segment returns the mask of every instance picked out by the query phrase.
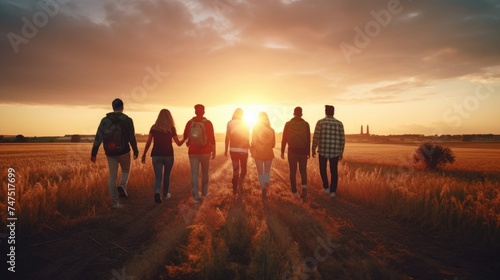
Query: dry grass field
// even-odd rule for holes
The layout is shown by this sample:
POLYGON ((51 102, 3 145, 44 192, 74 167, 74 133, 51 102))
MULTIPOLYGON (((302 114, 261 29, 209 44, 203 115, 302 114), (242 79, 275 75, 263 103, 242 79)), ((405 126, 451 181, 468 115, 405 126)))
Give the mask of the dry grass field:
POLYGON ((249 171, 241 192, 237 197, 233 196, 230 184, 232 173, 230 160, 222 155, 223 147, 218 145, 219 154, 211 163, 209 196, 199 205, 193 204, 189 183, 190 171, 185 147, 175 148, 175 161, 171 181, 172 198, 160 204, 153 203, 153 187, 154 177, 150 160, 145 164, 134 160, 129 184, 129 197, 123 209, 111 211, 107 186, 107 164, 101 149, 96 164, 89 162, 91 144, 27 144, 0 145, 3 188, 0 192, 1 222, 5 229, 7 201, 7 168, 16 169, 16 213, 18 218, 19 270, 22 277, 42 279, 164 279, 333 279, 464 279, 494 279, 500 272, 500 147, 492 145, 450 146, 456 155, 456 163, 442 171, 432 173, 414 168, 410 156, 417 146, 358 143, 347 143, 345 157, 339 167, 340 174, 338 196, 334 200, 322 193, 317 159, 310 159, 308 165, 308 197, 304 200, 292 197, 289 185, 288 162, 277 157, 274 161, 271 176, 271 189, 266 200, 262 198, 253 161, 249 160, 249 171))

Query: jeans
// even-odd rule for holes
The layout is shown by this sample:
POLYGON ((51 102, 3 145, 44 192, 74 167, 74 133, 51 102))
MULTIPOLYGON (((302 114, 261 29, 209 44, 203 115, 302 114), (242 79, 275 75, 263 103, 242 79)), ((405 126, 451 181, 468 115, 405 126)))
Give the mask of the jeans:
POLYGON ((271 160, 258 160, 256 159, 255 161, 258 173, 259 182, 262 189, 263 188, 265 187, 266 183, 269 184, 270 182, 270 171, 272 162, 272 158, 271 160))
POLYGON ((199 198, 198 189, 198 182, 199 170, 200 164, 202 171, 202 194, 207 196, 208 189, 209 177, 208 173, 210 158, 210 154, 190 154, 189 157, 191 169, 191 179, 192 193, 194 198, 197 199, 199 198))
POLYGON ((155 176, 155 193, 160 193, 162 180, 163 178, 163 196, 166 196, 168 193, 170 181, 170 176, 174 161, 174 156, 153 156, 152 159, 155 176))
POLYGON ((292 192, 295 193, 297 192, 296 181, 296 177, 297 165, 299 166, 299 170, 301 177, 301 182, 303 186, 307 185, 307 171, 306 173, 307 165, 307 155, 298 155, 288 153, 288 159, 290 171, 290 181, 292 192))
POLYGON ((339 157, 328 158, 322 157, 324 156, 319 155, 319 163, 320 173, 322 180, 323 184, 323 188, 326 189, 330 187, 330 193, 335 192, 336 192, 337 187, 338 183, 338 167, 339 157), (331 185, 329 187, 326 167, 328 161, 330 161, 331 185))
POLYGON ((130 153, 125 154, 120 156, 107 156, 108 165, 109 173, 108 185, 108 189, 110 193, 113 206, 118 206, 118 193, 116 184, 118 176, 118 166, 120 166, 122 171, 120 183, 117 185, 121 185, 126 191, 127 187, 127 183, 129 176, 131 162, 130 153))
POLYGON ((240 152, 230 152, 230 155, 232 163, 233 171, 233 175, 232 182, 233 190, 236 191, 239 183, 242 183, 246 175, 247 171, 247 167, 248 153, 240 152), (241 167, 241 174, 240 171, 240 165, 241 167))

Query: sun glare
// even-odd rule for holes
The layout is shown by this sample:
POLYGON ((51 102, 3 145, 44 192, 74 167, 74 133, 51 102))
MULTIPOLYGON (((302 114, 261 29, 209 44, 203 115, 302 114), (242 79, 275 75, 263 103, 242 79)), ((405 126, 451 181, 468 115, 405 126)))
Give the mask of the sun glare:
POLYGON ((250 128, 254 126, 257 120, 258 114, 256 111, 249 109, 244 109, 244 112, 243 119, 245 122, 250 128))

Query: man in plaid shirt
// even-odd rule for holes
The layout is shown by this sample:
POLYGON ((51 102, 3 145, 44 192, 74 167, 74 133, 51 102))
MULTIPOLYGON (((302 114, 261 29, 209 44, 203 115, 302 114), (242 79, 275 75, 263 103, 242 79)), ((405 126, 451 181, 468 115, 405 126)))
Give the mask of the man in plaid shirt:
POLYGON ((345 137, 343 123, 333 117, 334 113, 334 106, 329 105, 325 105, 325 111, 326 117, 318 121, 315 127, 312 146, 312 156, 316 158, 316 148, 318 148, 320 174, 322 179, 324 191, 326 193, 330 193, 330 197, 335 197, 338 181, 338 161, 342 159, 345 145, 345 137), (326 167, 329 160, 330 162, 331 184, 328 184, 328 180, 326 167))

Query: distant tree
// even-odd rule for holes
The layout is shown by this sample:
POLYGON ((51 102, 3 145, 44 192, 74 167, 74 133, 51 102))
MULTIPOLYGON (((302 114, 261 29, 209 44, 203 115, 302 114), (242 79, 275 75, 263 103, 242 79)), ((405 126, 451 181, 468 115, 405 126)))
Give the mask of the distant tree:
POLYGON ((77 134, 73 135, 71 137, 71 142, 77 143, 81 142, 81 136, 77 134))
POLYGON ((437 170, 442 168, 448 163, 453 164, 455 161, 455 157, 453 153, 450 148, 437 145, 431 142, 427 142, 419 145, 415 152, 413 156, 414 162, 416 164, 422 164, 426 169, 431 170, 437 170))
POLYGON ((0 135, 0 142, 4 142, 4 136, 2 135, 0 135))
POLYGON ((20 134, 16 136, 14 141, 19 143, 26 142, 27 142, 27 138, 23 135, 20 134))

